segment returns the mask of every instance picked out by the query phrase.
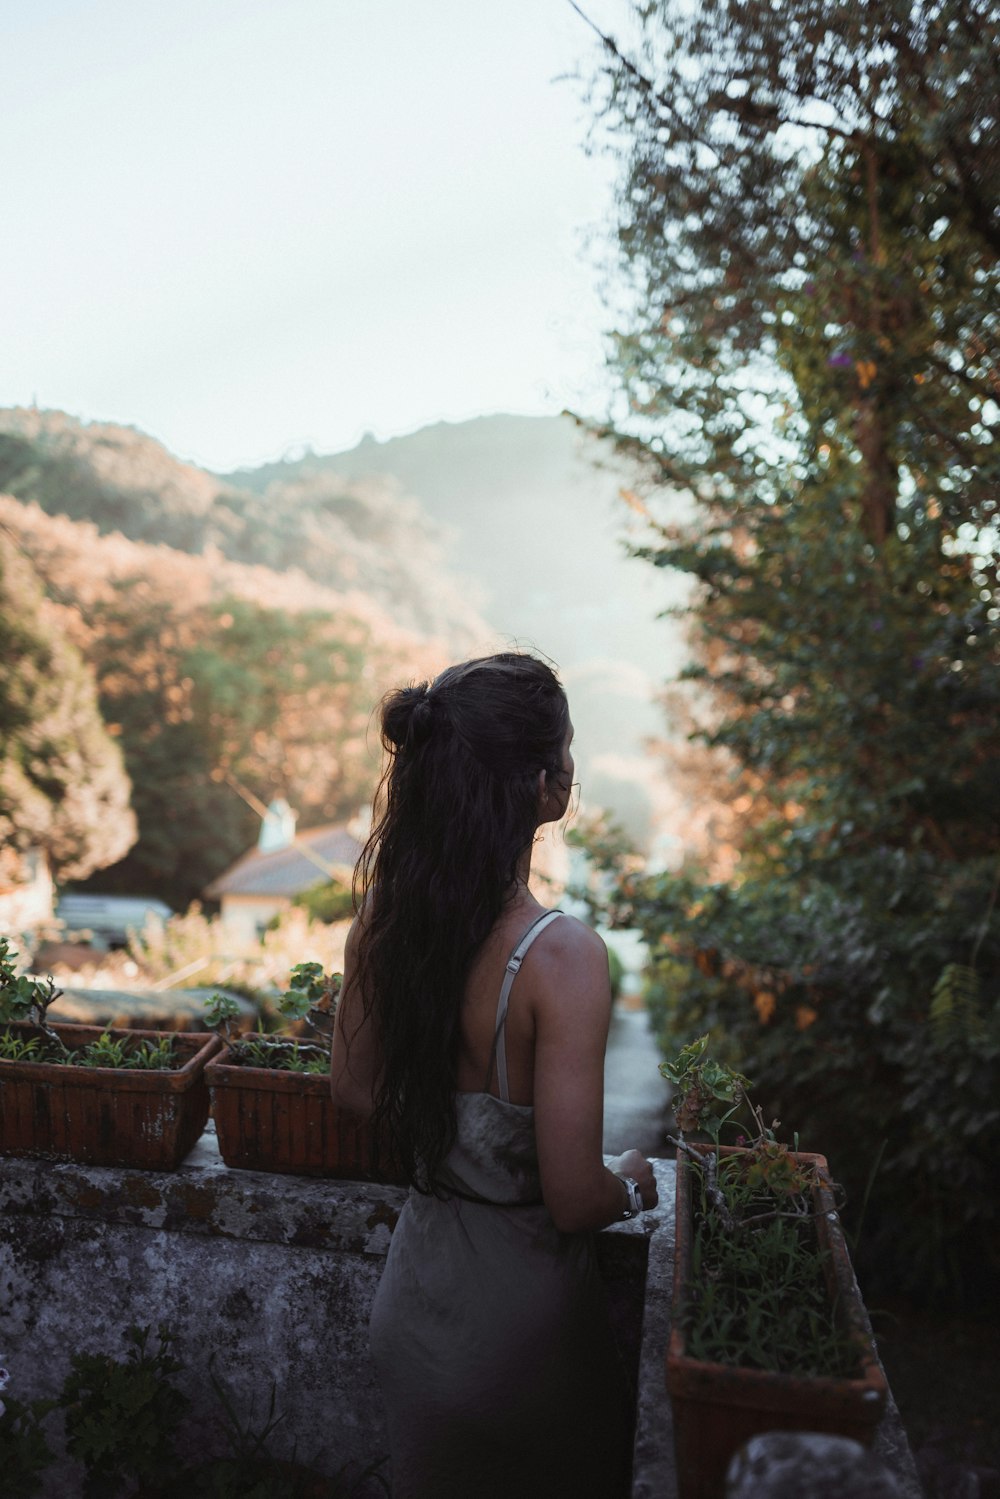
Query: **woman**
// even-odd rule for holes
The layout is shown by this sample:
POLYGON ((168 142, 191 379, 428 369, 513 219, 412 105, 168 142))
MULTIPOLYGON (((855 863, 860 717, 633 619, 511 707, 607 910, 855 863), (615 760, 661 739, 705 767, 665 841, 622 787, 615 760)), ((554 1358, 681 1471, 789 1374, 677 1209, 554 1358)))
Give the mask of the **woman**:
POLYGON ((382 738, 388 756, 379 815, 358 867, 366 896, 349 938, 332 1058, 332 1089, 337 1104, 374 1118, 414 1184, 393 1236, 372 1316, 371 1339, 387 1411, 395 1499, 487 1499, 620 1494, 627 1458, 625 1391, 595 1264, 592 1232, 657 1202, 653 1170, 637 1150, 627 1151, 610 1171, 602 1158, 603 1065, 611 1008, 607 952, 599 936, 569 915, 545 911, 528 889, 532 845, 539 825, 564 817, 573 783, 572 730, 565 694, 551 668, 528 654, 503 654, 451 666, 431 684, 395 691, 382 704, 382 738))

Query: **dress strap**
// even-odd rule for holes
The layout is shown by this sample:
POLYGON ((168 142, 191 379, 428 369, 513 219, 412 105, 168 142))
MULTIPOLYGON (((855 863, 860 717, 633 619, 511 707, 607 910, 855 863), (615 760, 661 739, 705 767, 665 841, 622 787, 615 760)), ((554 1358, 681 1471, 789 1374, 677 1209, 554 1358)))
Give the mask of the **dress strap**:
POLYGON ((483 1091, 489 1092, 495 1063, 497 1071, 500 1101, 509 1102, 505 1038, 505 1024, 511 988, 526 953, 535 940, 548 925, 563 913, 559 910, 552 910, 545 913, 532 924, 521 938, 508 959, 498 1001, 496 1024, 488 1072, 483 1091))

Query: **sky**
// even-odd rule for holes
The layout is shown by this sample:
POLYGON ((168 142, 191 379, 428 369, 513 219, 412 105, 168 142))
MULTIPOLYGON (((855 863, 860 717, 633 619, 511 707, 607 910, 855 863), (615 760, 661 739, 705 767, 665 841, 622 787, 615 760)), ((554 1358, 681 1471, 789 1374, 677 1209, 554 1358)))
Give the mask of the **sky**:
MULTIPOLYGON (((614 167, 606 155, 585 153, 590 117, 578 75, 590 76, 601 45, 567 0, 92 0, 0 0, 4 225, 0 241, 0 406, 32 404, 140 427, 180 456, 221 472, 299 452, 348 449, 369 431, 381 440, 441 420, 457 421, 496 411, 546 415, 567 407, 599 416, 607 406, 599 248, 612 224, 614 167)), ((583 0, 583 8, 608 31, 626 24, 629 0, 583 0)))

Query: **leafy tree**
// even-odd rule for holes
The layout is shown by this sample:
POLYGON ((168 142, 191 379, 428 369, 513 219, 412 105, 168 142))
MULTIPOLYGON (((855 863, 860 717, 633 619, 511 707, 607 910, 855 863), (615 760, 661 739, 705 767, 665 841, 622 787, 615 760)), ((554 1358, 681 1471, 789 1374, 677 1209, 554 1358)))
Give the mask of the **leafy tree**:
POLYGON ((643 41, 633 58, 607 38, 601 109, 624 160, 618 238, 627 306, 614 357, 628 405, 617 440, 644 462, 651 483, 685 491, 696 503, 692 523, 652 526, 643 556, 657 566, 683 568, 699 580, 690 681, 707 746, 727 752, 747 801, 736 877, 719 886, 697 874, 619 884, 618 918, 640 922, 661 958, 656 978, 663 1028, 685 1040, 711 1026, 749 1072, 766 1079, 776 1108, 817 1148, 825 1147, 860 1205, 868 1172, 886 1141, 867 1232, 868 1264, 926 1285, 990 1263, 997 1217, 991 1181, 1000 1140, 995 1088, 999 1050, 1000 637, 1000 403, 1000 153, 996 116, 998 54, 987 45, 996 9, 982 0, 894 0, 878 4, 712 0, 696 8, 666 1, 636 6, 643 41))
POLYGON ((0 844, 22 852, 32 847, 43 848, 58 879, 80 878, 119 859, 136 839, 136 821, 129 804, 130 785, 123 767, 121 751, 107 732, 100 715, 94 678, 78 652, 47 616, 41 588, 28 562, 0 535, 0 844))
POLYGON ((346 817, 368 799, 376 774, 374 737, 369 734, 370 705, 391 681, 431 675, 441 667, 442 645, 400 632, 370 599, 322 587, 297 572, 281 573, 129 540, 121 535, 99 535, 94 526, 47 515, 38 507, 0 496, 0 522, 31 560, 47 595, 47 615, 77 647, 97 674, 103 716, 127 758, 141 838, 126 858, 96 876, 97 889, 148 892, 181 907, 256 839, 260 819, 240 794, 240 789, 265 803, 280 794, 296 805, 303 827, 346 817))
POLYGON ((143 888, 181 906, 198 897, 210 880, 254 842, 260 821, 235 788, 242 788, 264 803, 281 794, 297 808, 306 825, 351 814, 367 795, 373 771, 365 738, 368 708, 366 636, 356 621, 340 620, 320 609, 293 614, 234 597, 190 610, 159 594, 147 579, 123 580, 110 601, 94 610, 94 653, 104 713, 120 734, 134 788, 141 837, 129 857, 101 876, 105 888, 143 888))

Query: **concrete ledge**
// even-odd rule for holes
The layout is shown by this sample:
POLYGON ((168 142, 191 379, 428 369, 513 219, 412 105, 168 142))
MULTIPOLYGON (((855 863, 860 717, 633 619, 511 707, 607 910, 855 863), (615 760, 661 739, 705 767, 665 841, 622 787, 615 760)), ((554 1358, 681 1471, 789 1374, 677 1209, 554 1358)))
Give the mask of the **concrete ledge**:
MULTIPOLYGON (((275 1451, 332 1475, 346 1463, 364 1464, 387 1453, 380 1395, 368 1353, 368 1319, 391 1234, 407 1194, 401 1188, 361 1182, 327 1181, 231 1170, 220 1159, 211 1126, 177 1173, 152 1173, 0 1158, 0 1346, 13 1377, 11 1393, 24 1400, 59 1390, 76 1349, 124 1356, 123 1331, 129 1324, 168 1324, 175 1333, 193 1414, 183 1437, 193 1450, 220 1451, 210 1367, 226 1387, 241 1413, 265 1420, 272 1386, 283 1419, 272 1441, 275 1451)), ((669 1335, 673 1268, 675 1167, 673 1161, 656 1161, 661 1206, 636 1221, 613 1226, 597 1236, 598 1260, 608 1291, 618 1343, 637 1386, 631 1499, 676 1499, 670 1408, 665 1387, 664 1360, 669 1335)), ((876 1451, 914 1499, 921 1495, 899 1415, 891 1405, 877 1437, 876 1451)), ((80 1491, 80 1470, 66 1459, 53 1471, 46 1495, 60 1499, 80 1491)))
MULTIPOLYGON (((123 1356, 122 1332, 130 1323, 171 1325, 185 1366, 184 1387, 195 1413, 184 1442, 216 1452, 220 1442, 206 1413, 214 1408, 209 1361, 241 1411, 265 1418, 272 1384, 283 1419, 274 1439, 275 1450, 332 1475, 346 1462, 365 1463, 387 1452, 378 1386, 368 1357, 367 1323, 391 1234, 406 1194, 402 1188, 356 1182, 324 1181, 231 1170, 220 1161, 212 1132, 207 1132, 182 1167, 175 1173, 150 1173, 13 1159, 0 1160, 0 1343, 21 1399, 58 1390, 75 1349, 123 1356)), ((669 1412, 663 1376, 672 1270, 673 1163, 661 1162, 656 1169, 665 1205, 635 1223, 619 1224, 598 1236, 598 1254, 623 1355, 636 1377, 637 1403, 633 1497, 670 1499, 674 1491, 669 1412)), ((66 1459, 53 1471, 48 1492, 55 1499, 79 1491, 80 1470, 66 1459)))

